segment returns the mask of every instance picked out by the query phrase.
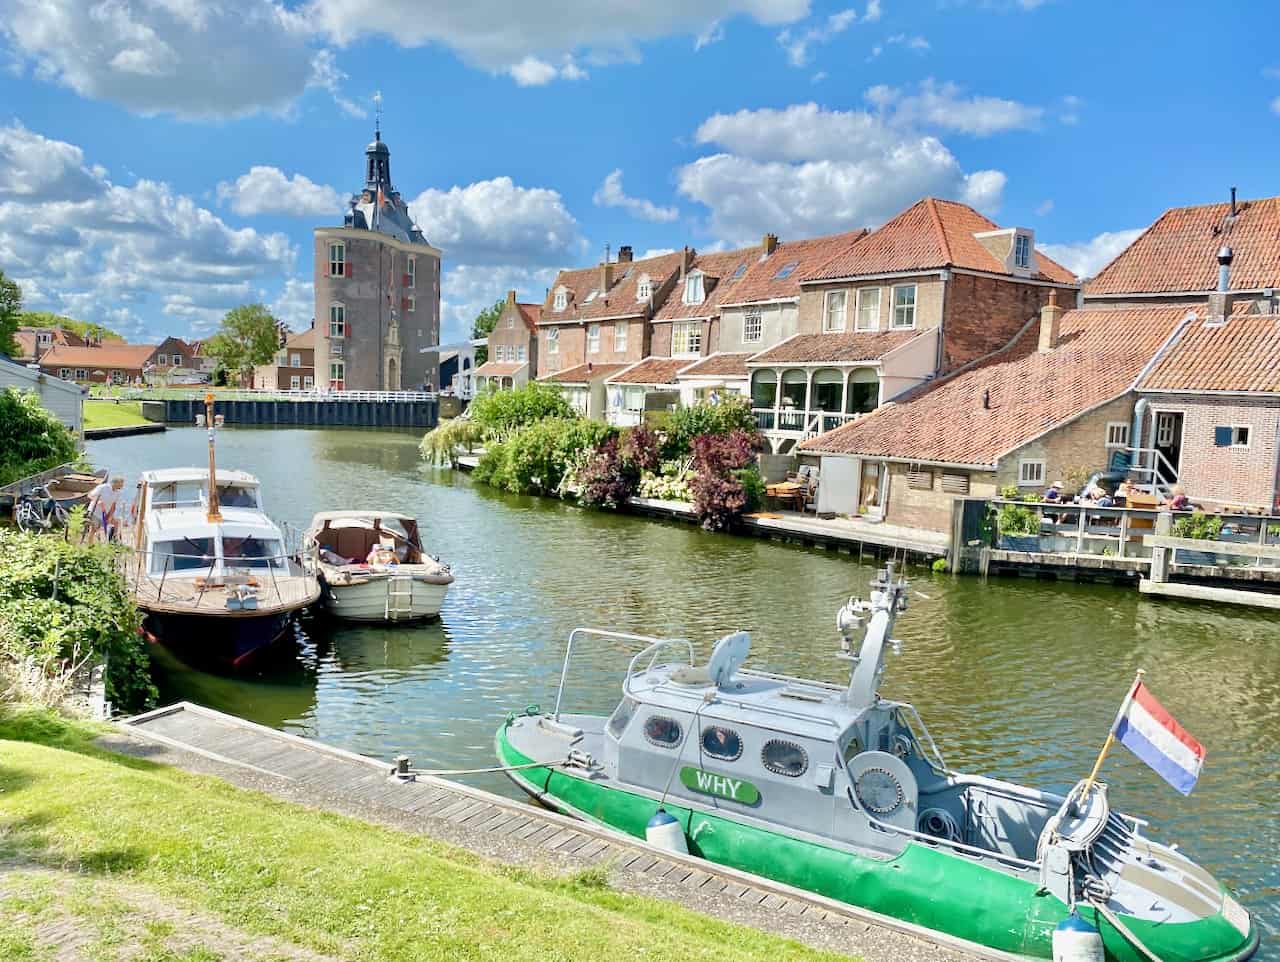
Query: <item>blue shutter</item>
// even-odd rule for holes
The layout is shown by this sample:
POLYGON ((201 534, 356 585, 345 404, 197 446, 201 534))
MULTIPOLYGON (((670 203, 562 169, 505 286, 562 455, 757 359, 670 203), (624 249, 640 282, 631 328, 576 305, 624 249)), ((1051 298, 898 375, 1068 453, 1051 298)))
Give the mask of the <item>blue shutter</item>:
POLYGON ((1229 426, 1217 426, 1214 431, 1214 442, 1215 446, 1231 446, 1233 429, 1229 426))

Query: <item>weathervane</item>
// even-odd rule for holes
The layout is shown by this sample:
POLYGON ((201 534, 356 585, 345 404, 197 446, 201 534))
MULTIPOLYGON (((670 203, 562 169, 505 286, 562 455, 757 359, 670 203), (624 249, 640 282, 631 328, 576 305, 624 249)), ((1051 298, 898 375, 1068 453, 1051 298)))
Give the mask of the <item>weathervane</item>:
POLYGON ((380 121, 382 105, 382 95, 380 89, 375 91, 373 97, 373 101, 375 105, 375 130, 376 134, 380 134, 380 121))

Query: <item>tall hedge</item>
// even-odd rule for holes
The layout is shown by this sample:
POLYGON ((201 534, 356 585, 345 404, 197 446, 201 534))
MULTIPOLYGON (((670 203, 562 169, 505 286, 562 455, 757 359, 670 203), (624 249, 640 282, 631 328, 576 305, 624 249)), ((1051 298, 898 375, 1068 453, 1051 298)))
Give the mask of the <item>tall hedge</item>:
POLYGON ((32 656, 53 670, 73 658, 91 655, 107 658, 106 695, 120 710, 137 711, 153 704, 158 694, 149 677, 149 659, 145 642, 139 633, 140 617, 124 582, 114 565, 114 548, 102 545, 79 545, 54 536, 25 534, 15 530, 0 528, 0 657, 19 659, 32 656))
POLYGON ((78 443, 74 434, 41 404, 36 393, 9 387, 0 392, 0 486, 76 459, 78 455, 78 443))

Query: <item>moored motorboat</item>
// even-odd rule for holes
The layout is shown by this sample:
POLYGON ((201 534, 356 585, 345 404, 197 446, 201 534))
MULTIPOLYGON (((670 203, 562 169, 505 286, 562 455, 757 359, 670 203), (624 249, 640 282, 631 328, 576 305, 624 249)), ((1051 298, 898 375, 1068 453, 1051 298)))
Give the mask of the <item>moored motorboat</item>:
POLYGON ((690 643, 579 629, 570 636, 555 711, 530 710, 508 718, 495 736, 499 760, 522 790, 553 809, 941 933, 972 946, 1039 958, 1051 958, 1056 937, 1074 938, 1076 926, 1091 930, 1107 960, 1201 962, 1245 959, 1258 948, 1259 928, 1225 888, 1175 847, 1148 839, 1141 820, 1111 810, 1105 785, 1089 777, 1064 796, 949 768, 912 705, 883 699, 878 692, 896 615, 906 608, 906 586, 887 569, 876 578, 869 603, 850 601, 838 619, 853 668, 847 687, 742 668, 751 639, 743 632, 721 639, 706 666, 695 666, 690 643), (609 717, 561 712, 564 683, 575 647, 599 639, 646 645, 625 670, 622 700, 609 717))
POLYGON ((306 568, 320 578, 326 607, 337 618, 365 622, 400 622, 436 618, 454 578, 448 565, 427 554, 423 548, 416 519, 400 513, 381 510, 354 510, 316 513, 303 537, 302 559, 306 568))

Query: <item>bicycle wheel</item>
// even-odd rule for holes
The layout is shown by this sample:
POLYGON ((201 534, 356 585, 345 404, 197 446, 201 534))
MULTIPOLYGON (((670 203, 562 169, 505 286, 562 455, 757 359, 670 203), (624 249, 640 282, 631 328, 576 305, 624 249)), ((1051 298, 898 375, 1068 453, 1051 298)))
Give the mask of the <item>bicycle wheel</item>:
POLYGON ((20 530, 25 533, 32 533, 40 528, 38 513, 34 506, 28 501, 22 501, 15 507, 14 514, 15 522, 20 530))

